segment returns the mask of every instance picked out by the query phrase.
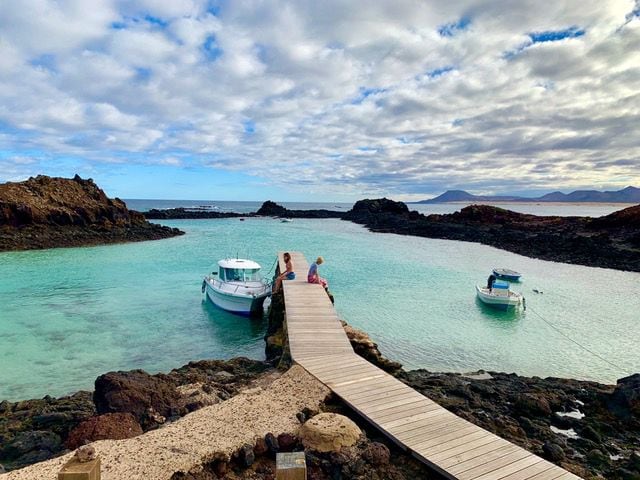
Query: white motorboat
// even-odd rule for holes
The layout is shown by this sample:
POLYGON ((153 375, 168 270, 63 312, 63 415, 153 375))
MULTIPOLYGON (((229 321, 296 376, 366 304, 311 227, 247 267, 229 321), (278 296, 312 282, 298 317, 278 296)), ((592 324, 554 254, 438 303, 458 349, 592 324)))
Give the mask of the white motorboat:
POLYGON ((260 273, 261 267, 258 263, 247 259, 225 259, 218 262, 218 272, 214 272, 203 279, 202 292, 217 306, 230 312, 242 315, 248 315, 262 311, 263 302, 271 293, 271 285, 260 273))
POLYGON ((521 305, 524 307, 525 303, 524 296, 521 294, 510 290, 508 282, 497 280, 493 282, 492 288, 483 287, 476 285, 477 296, 482 302, 495 308, 504 309, 515 308, 521 305))
POLYGON ((289 218, 281 218, 281 223, 289 223, 293 222, 293 219, 289 218))

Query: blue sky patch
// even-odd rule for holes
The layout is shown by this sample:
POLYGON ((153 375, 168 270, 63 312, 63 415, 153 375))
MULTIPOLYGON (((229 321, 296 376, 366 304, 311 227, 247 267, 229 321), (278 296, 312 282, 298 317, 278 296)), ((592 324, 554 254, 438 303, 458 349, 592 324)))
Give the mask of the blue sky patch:
POLYGON ((471 18, 465 15, 458 20, 454 22, 449 23, 439 26, 437 30, 440 36, 445 37, 453 37, 458 33, 465 30, 470 26, 471 22, 471 18))
POLYGON ((585 34, 585 30, 580 28, 576 26, 571 27, 563 30, 552 31, 532 32, 528 34, 533 44, 538 43, 550 42, 559 41, 568 38, 575 38, 583 36, 585 34))
POLYGON ((55 56, 51 54, 43 54, 31 60, 30 64, 36 67, 41 67, 51 71, 56 71, 55 56))
POLYGON ((206 58, 212 62, 219 58, 223 54, 223 50, 219 46, 216 39, 215 35, 211 35, 206 38, 202 48, 206 58))
POLYGON ((358 96, 349 103, 354 104, 360 104, 367 98, 372 95, 377 95, 375 94, 383 93, 388 90, 384 88, 376 88, 360 87, 358 96))
POLYGON ((250 135, 254 134, 256 130, 256 125, 254 121, 249 119, 250 120, 245 120, 243 123, 243 129, 245 134, 250 135))

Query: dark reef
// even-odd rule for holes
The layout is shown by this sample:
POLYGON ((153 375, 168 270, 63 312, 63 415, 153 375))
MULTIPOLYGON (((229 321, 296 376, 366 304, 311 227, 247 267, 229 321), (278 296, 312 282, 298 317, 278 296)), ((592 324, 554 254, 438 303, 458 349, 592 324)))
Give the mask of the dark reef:
POLYGON ((640 271, 640 205, 627 208, 599 218, 581 217, 537 216, 519 213, 492 206, 478 205, 467 206, 460 211, 450 214, 425 216, 415 211, 410 211, 405 204, 386 199, 360 200, 343 218, 364 225, 373 231, 480 243, 535 258, 560 262, 631 271, 640 271))
POLYGON ((175 236, 184 233, 177 229, 149 223, 142 214, 127 209, 125 203, 118 199, 109 199, 103 191, 90 179, 85 180, 76 175, 73 179, 55 178, 40 175, 23 182, 0 184, 0 251, 69 247, 161 239, 175 236))

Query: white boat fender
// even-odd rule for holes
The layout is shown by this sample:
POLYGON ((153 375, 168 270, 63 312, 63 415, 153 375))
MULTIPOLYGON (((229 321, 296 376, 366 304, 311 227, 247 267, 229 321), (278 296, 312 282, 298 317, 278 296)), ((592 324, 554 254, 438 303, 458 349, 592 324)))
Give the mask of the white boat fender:
POLYGON ((201 289, 203 294, 205 293, 206 287, 206 280, 203 280, 202 285, 202 289, 201 289))

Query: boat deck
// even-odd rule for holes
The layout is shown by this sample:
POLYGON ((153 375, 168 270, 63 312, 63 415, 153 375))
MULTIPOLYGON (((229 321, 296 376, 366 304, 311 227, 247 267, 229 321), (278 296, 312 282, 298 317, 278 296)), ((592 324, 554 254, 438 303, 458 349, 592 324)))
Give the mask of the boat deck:
MULTIPOLYGON (((297 252, 291 252, 297 279, 283 282, 288 338, 292 359, 327 386, 347 404, 391 440, 446 478, 464 480, 568 480, 581 478, 455 415, 356 354, 353 350, 330 300, 320 285, 306 283, 306 276, 309 266, 304 256, 297 252)), ((285 271, 281 251, 278 255, 280 270, 285 271)))

